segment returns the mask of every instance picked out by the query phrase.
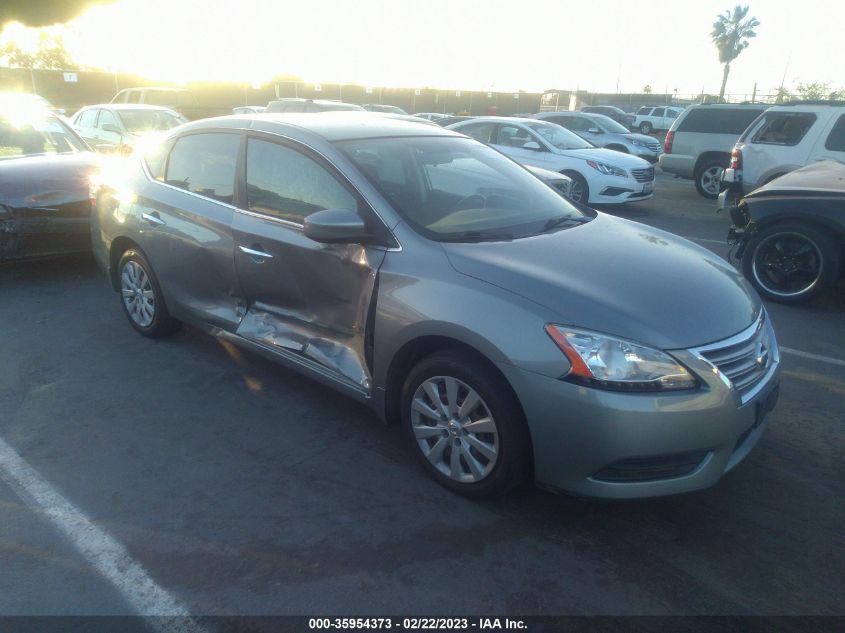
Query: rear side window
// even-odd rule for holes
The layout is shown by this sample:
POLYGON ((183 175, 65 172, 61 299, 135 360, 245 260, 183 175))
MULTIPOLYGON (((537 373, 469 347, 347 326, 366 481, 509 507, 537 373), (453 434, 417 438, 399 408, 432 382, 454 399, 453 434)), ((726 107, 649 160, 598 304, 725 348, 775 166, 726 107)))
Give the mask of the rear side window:
POLYGON ((657 117, 661 117, 665 116, 665 109, 663 108, 655 108, 653 112, 652 111, 652 116, 657 117))
POLYGON ((97 109, 92 109, 84 112, 78 117, 75 123, 77 126, 91 128, 95 127, 98 111, 97 109))
POLYGON ((845 113, 838 118, 838 119, 827 138, 825 144, 826 149, 834 151, 845 151, 845 113))
POLYGON ((703 108, 690 110, 678 126, 677 132, 728 134, 738 137, 760 114, 762 110, 743 108, 703 108))
POLYGON ((811 113, 789 112, 775 112, 764 115, 764 122, 752 139, 751 143, 771 144, 793 146, 798 144, 815 121, 817 116, 811 113))
POLYGON ((246 176, 248 209, 299 224, 303 223, 305 217, 317 211, 328 209, 342 209, 357 210, 357 201, 354 195, 321 165, 311 158, 289 147, 257 139, 249 139, 247 145, 246 176))
POLYGON ((241 137, 236 134, 214 133, 204 133, 185 136, 177 140, 168 160, 165 182, 175 187, 229 204, 233 202, 235 167, 241 137))

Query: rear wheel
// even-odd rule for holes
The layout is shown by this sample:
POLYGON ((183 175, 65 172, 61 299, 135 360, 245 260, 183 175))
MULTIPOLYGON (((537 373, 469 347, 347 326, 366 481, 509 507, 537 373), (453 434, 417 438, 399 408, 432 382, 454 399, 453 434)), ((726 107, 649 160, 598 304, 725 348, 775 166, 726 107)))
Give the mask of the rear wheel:
POLYGON ((401 397, 402 421, 417 454, 428 473, 443 486, 454 492, 470 497, 489 497, 503 494, 523 481, 527 473, 529 454, 528 433, 520 407, 505 380, 483 363, 468 355, 448 351, 435 353, 419 362, 410 373, 404 384, 401 397))
POLYGON ((763 229, 751 239, 744 252, 742 262, 743 272, 763 297, 777 302, 794 304, 806 301, 831 285, 838 276, 840 262, 836 248, 828 237, 815 228, 797 224, 785 223, 763 229))
POLYGON ((121 304, 130 323, 140 334, 153 338, 165 336, 178 329, 179 323, 171 317, 166 307, 160 287, 151 266, 145 256, 138 249, 128 249, 119 260, 118 269, 120 284, 121 304))
POLYGON ((727 160, 714 159, 704 162, 698 169, 694 178, 696 188, 700 195, 709 199, 716 199, 723 188, 722 181, 722 176, 727 165, 727 160))
POLYGON ((644 121, 639 125, 639 129, 641 133, 646 134, 650 134, 653 130, 653 126, 650 122, 646 121, 644 121))

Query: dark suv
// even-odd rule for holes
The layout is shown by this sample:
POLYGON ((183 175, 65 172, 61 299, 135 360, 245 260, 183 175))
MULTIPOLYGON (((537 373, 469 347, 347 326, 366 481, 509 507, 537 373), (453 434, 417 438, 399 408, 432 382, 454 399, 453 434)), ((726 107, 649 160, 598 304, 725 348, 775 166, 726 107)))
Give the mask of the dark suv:
POLYGON ((602 105, 598 106, 585 106, 581 108, 581 112, 605 115, 621 124, 630 130, 635 120, 635 115, 624 112, 620 107, 607 105, 602 105))

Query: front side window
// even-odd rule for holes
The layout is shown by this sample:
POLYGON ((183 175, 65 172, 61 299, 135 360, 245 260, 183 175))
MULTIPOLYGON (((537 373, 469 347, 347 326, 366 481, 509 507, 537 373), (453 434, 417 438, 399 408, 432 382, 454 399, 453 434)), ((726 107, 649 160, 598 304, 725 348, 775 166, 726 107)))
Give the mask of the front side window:
POLYGON ((832 151, 836 151, 845 152, 845 113, 838 118, 826 140, 825 144, 825 148, 832 151))
POLYGON ((805 135, 816 119, 816 115, 811 113, 788 112, 765 113, 763 123, 752 139, 752 143, 771 144, 791 146, 797 145, 805 135))
POLYGON ((237 134, 215 133, 201 133, 181 137, 177 140, 169 157, 165 178, 167 184, 228 204, 233 202, 235 167, 241 137, 237 134))
POLYGON ((247 143, 246 174, 247 204, 249 210, 299 224, 303 223, 306 216, 323 209, 340 209, 357 210, 357 201, 354 195, 320 164, 304 154, 289 147, 258 139, 249 139, 247 143))
POLYGON ((526 129, 516 125, 506 124, 500 125, 496 135, 495 144, 507 147, 522 148, 529 142, 537 142, 526 129))
POLYGON ((452 137, 405 137, 347 141, 337 143, 373 185, 417 231, 433 240, 470 242, 513 239, 564 228, 587 221, 591 216, 580 211, 552 189, 514 162, 493 149, 472 139, 452 137), (399 165, 404 175, 404 182, 401 186, 380 176, 391 165, 399 165))
POLYGON ((526 126, 540 136, 547 142, 556 148, 563 150, 586 149, 593 148, 594 146, 574 133, 558 125, 548 123, 541 121, 526 123, 526 126))
POLYGON ((674 119, 678 116, 679 112, 675 110, 670 109, 666 109, 666 117, 674 119))

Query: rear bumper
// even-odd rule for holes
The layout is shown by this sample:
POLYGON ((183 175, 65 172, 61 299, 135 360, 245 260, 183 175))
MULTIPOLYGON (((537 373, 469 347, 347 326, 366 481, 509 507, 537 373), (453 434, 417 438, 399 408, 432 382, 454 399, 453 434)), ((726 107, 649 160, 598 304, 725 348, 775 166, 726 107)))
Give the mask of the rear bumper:
POLYGON ((665 172, 677 175, 686 178, 692 178, 694 174, 695 158, 690 156, 675 154, 661 154, 658 161, 660 168, 665 172))
POLYGON ((775 367, 756 396, 742 405, 738 394, 711 375, 704 379, 707 365, 702 363, 696 372, 706 384, 698 390, 674 394, 630 394, 593 389, 508 366, 500 367, 516 390, 525 411, 534 451, 535 480, 541 486, 589 497, 620 499, 645 498, 683 493, 710 487, 748 455, 765 431, 768 412, 777 396, 779 367, 775 367))

